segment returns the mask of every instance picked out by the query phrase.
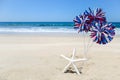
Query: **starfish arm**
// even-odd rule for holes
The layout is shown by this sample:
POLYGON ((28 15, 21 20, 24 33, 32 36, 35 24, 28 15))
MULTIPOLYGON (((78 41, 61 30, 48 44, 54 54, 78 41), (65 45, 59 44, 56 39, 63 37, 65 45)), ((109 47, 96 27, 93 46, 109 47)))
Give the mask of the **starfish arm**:
POLYGON ((85 58, 81 59, 72 60, 74 61, 72 62, 84 61, 88 60, 85 58))
POLYGON ((74 58, 76 52, 76 49, 74 47, 72 57, 71 59, 75 59, 74 58))
POLYGON ((72 60, 63 55, 60 56, 66 59, 66 60, 70 61, 72 60))
POLYGON ((78 69, 75 64, 74 66, 74 63, 72 63, 74 68, 75 68, 75 72, 76 71, 79 76, 80 74, 78 69))
POLYGON ((71 62, 68 62, 70 63, 66 66, 65 67, 63 70, 64 73, 71 64, 71 62))

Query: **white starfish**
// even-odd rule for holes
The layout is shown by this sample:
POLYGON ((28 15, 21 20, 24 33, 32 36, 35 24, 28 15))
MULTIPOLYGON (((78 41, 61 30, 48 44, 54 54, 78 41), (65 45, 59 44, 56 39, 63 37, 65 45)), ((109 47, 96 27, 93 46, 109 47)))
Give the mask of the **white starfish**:
POLYGON ((69 64, 66 66, 65 67, 63 71, 64 73, 68 68, 71 64, 72 64, 77 74, 80 75, 80 73, 78 69, 74 63, 77 62, 82 61, 86 61, 87 59, 88 58, 78 59, 74 59, 76 51, 76 49, 74 47, 72 56, 73 57, 69 58, 63 55, 60 56, 62 57, 69 61, 69 64))

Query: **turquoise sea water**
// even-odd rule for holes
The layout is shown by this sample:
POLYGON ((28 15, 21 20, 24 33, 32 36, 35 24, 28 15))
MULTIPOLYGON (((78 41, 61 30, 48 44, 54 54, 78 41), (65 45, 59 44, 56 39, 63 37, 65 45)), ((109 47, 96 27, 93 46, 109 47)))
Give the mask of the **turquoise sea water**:
MULTIPOLYGON (((17 33, 28 32, 26 33, 31 32, 29 33, 33 32, 31 33, 47 32, 55 32, 70 33, 75 33, 78 31, 73 28, 74 27, 74 23, 72 22, 0 22, 0 33, 13 32, 17 33)), ((116 26, 116 34, 120 34, 120 22, 109 22, 116 26)))

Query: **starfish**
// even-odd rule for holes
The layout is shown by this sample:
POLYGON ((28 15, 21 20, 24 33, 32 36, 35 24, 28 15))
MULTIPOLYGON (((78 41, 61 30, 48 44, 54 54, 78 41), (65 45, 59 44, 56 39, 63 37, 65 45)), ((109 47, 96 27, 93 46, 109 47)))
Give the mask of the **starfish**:
POLYGON ((63 55, 60 56, 62 57, 69 61, 68 65, 66 66, 65 67, 63 71, 64 73, 68 68, 71 64, 72 64, 77 74, 80 75, 80 73, 78 69, 74 63, 77 62, 82 61, 86 61, 87 59, 88 58, 78 59, 74 59, 76 51, 76 49, 74 47, 72 56, 73 57, 69 58, 63 55))

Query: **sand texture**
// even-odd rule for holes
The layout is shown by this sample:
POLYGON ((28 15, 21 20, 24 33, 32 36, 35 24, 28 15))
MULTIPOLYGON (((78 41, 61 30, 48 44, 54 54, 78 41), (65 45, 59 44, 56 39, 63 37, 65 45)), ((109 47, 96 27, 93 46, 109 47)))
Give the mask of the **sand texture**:
MULTIPOLYGON (((75 63, 80 71, 81 71, 81 75, 77 75, 76 73, 63 73, 62 71, 64 68, 68 63, 68 61, 59 56, 62 54, 68 57, 71 57, 72 52, 73 48, 76 48, 77 52, 76 53, 76 58, 82 58, 83 56, 83 40, 84 40, 82 36, 76 35, 66 36, 68 35, 63 35, 59 36, 59 34, 57 35, 29 35, 25 34, 27 35, 20 34, 22 35, 6 34, 1 34, 0 37, 0 80, 120 80, 120 37, 116 36, 113 41, 106 45, 99 45, 94 43, 88 53, 88 61, 84 62, 84 66, 82 62, 75 63)), ((72 70, 74 70, 74 69, 71 65, 72 70)))

